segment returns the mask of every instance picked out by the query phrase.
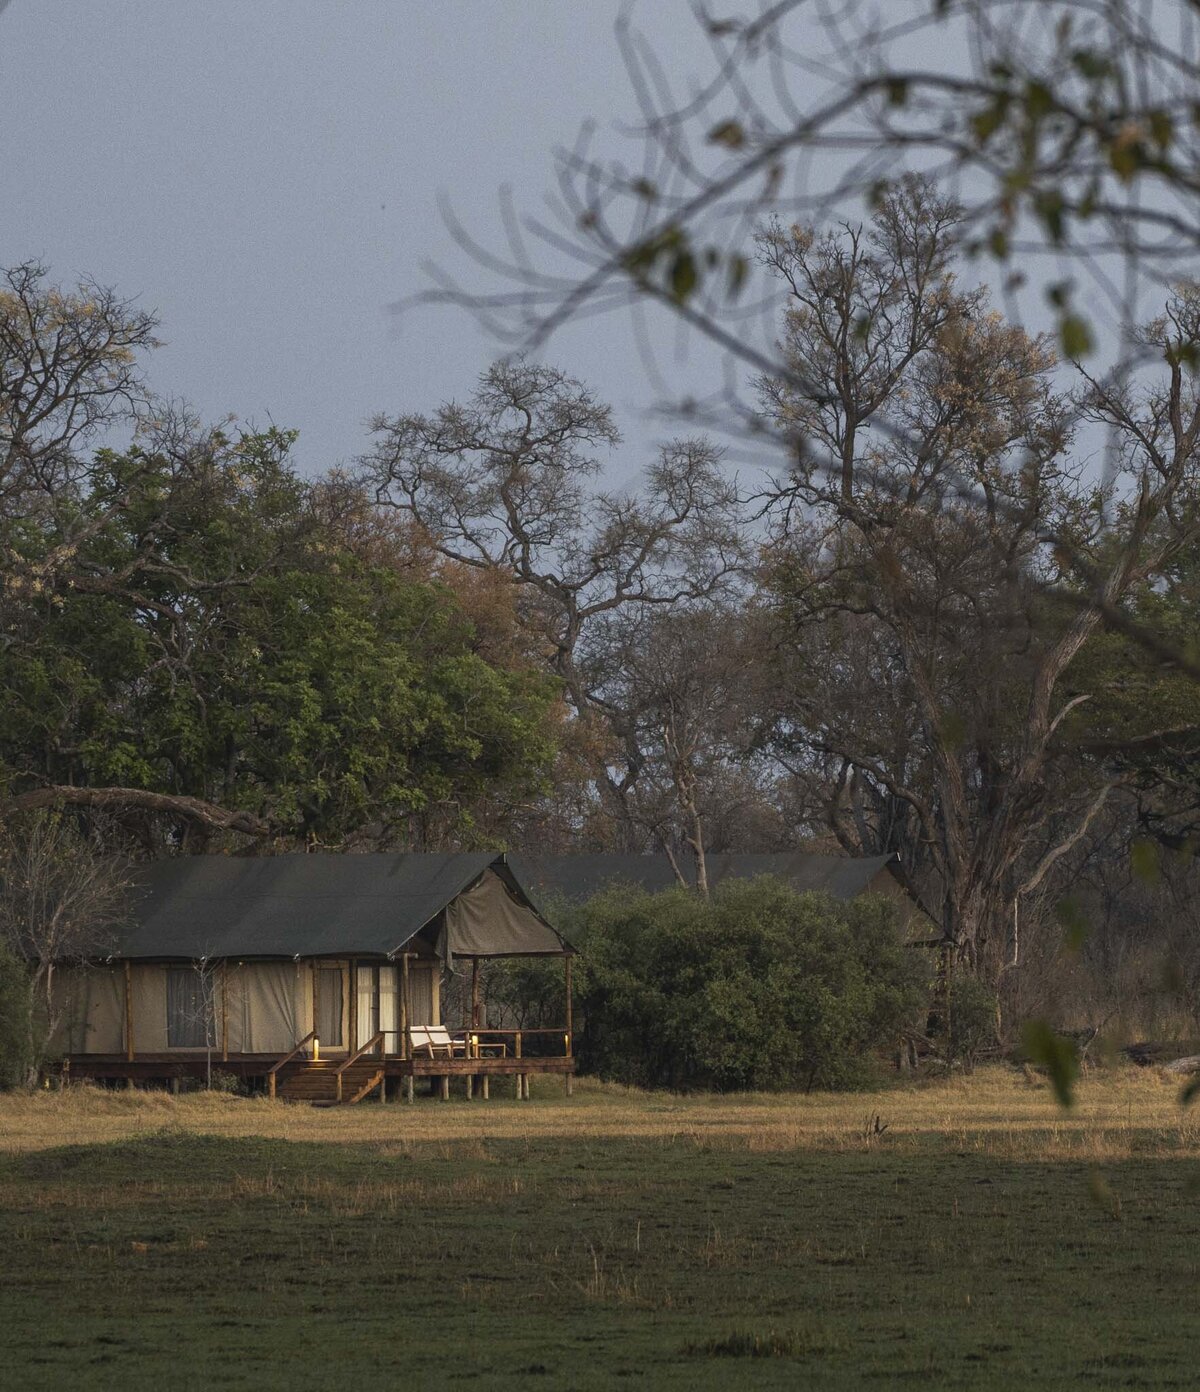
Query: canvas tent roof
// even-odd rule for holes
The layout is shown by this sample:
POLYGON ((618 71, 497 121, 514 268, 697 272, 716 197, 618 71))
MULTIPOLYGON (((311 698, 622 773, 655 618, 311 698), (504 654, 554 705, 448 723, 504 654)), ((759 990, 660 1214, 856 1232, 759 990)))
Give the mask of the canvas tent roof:
POLYGON ((387 955, 397 951, 457 900, 457 911, 448 914, 441 949, 454 954, 513 955, 561 953, 570 947, 538 916, 518 881, 493 852, 449 854, 300 854, 263 857, 183 857, 150 863, 138 872, 128 928, 119 934, 113 955, 130 959, 174 959, 317 956, 342 954, 387 955), (493 867, 509 892, 497 894, 493 867), (494 942, 486 939, 494 924, 494 942))
MULTIPOLYGON (((507 861, 529 895, 543 910, 557 898, 573 901, 584 900, 613 883, 634 884, 654 893, 678 885, 678 879, 666 855, 600 853, 552 856, 510 855, 507 861)), ((773 854, 720 854, 707 857, 708 882, 714 886, 727 878, 751 878, 767 874, 782 879, 801 891, 823 891, 845 901, 865 892, 883 869, 894 870, 895 858, 891 855, 857 858, 790 852, 773 854)), ((684 876, 694 885, 694 868, 690 860, 679 864, 684 876)))

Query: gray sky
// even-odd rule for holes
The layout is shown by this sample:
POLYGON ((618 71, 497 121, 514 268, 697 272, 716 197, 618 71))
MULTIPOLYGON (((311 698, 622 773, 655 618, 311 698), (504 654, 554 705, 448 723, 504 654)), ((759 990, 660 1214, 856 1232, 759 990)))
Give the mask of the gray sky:
MULTIPOLYGON (((0 164, 7 196, 0 205, 0 263, 42 258, 62 281, 87 273, 158 311, 167 345, 151 362, 151 382, 162 395, 187 398, 210 420, 226 415, 299 428, 301 467, 314 470, 351 457, 364 446, 364 420, 378 410, 427 409, 450 395, 462 395, 497 350, 466 316, 428 309, 398 325, 386 306, 427 284, 419 267, 428 258, 471 273, 440 220, 437 197, 447 193, 464 222, 487 242, 499 243, 497 188, 508 181, 529 204, 550 184, 552 145, 572 139, 581 119, 629 117, 633 107, 612 35, 617 0, 202 0, 11 0, 0 17, 0 164)), ((549 357, 589 381, 616 406, 630 442, 617 473, 636 469, 661 429, 637 414, 652 401, 622 318, 581 324, 557 341, 549 357)), ((635 14, 680 75, 705 63, 685 0, 643 0, 635 14)))

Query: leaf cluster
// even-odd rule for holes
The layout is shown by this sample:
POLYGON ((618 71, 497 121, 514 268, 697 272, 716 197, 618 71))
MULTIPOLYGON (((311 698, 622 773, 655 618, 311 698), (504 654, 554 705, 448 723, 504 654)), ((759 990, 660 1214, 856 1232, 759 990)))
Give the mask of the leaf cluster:
POLYGON ((918 951, 902 943, 889 902, 867 897, 844 904, 817 893, 798 894, 780 881, 765 878, 720 884, 708 901, 682 888, 654 895, 617 886, 569 914, 563 928, 585 947, 578 993, 587 1025, 582 1049, 585 1064, 599 1075, 637 1086, 724 1090, 855 1086, 869 1074, 871 1056, 915 1020, 926 998, 926 966, 918 951))

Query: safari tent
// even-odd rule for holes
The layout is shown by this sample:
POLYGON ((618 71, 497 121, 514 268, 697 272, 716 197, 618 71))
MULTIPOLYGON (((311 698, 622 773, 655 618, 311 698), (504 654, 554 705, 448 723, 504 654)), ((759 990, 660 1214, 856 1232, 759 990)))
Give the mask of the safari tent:
POLYGON ((526 1094, 529 1072, 574 1073, 569 996, 571 948, 534 906, 506 858, 492 854, 412 854, 286 855, 271 857, 184 857, 147 864, 138 874, 127 923, 103 959, 58 969, 55 986, 62 1021, 58 1043, 71 1074, 99 1078, 180 1078, 212 1067, 260 1081, 273 1093, 318 1101, 348 1100, 377 1088, 386 1096, 389 1079, 440 1078, 444 1094, 455 1074, 483 1084, 496 1073, 515 1074, 526 1094), (486 1030, 478 989, 478 963, 486 958, 558 956, 564 960, 564 1026, 553 1032, 558 1048, 526 1056, 524 1032, 486 1030), (443 968, 455 964, 473 974, 469 1016, 454 1036, 442 1024, 440 986, 443 968))
MULTIPOLYGON (((936 924, 905 875, 896 856, 851 857, 795 852, 769 854, 710 854, 706 860, 709 883, 713 888, 728 879, 751 879, 766 875, 781 879, 798 892, 818 891, 844 901, 869 893, 896 899, 904 923, 911 936, 938 937, 936 924)), ((545 913, 557 902, 581 902, 615 884, 633 885, 652 893, 674 887, 683 881, 694 886, 695 870, 690 857, 678 861, 678 870, 667 855, 585 853, 553 856, 512 854, 508 861, 534 903, 545 913)))
MULTIPOLYGON (((569 1090, 575 1067, 571 990, 571 947, 551 924, 555 902, 585 899, 614 883, 632 883, 654 892, 680 882, 667 856, 587 855, 406 854, 177 857, 143 866, 138 875, 126 923, 102 958, 83 964, 62 964, 54 976, 61 1026, 57 1043, 69 1074, 100 1079, 176 1080, 220 1068, 284 1097, 322 1102, 351 1101, 401 1085, 411 1098, 415 1077, 435 1079, 446 1097, 453 1077, 463 1078, 469 1094, 487 1095, 492 1076, 515 1075, 518 1096, 527 1096, 530 1074, 560 1074, 569 1090), (481 989, 480 962, 504 957, 557 957, 563 960, 563 1023, 555 1029, 489 1028, 481 989), (462 1018, 450 1025, 443 1019, 442 980, 447 968, 470 977, 462 1018)), ((710 882, 768 874, 845 900, 867 892, 887 894, 902 900, 911 933, 934 928, 890 857, 856 858, 794 854, 710 856, 710 882)))

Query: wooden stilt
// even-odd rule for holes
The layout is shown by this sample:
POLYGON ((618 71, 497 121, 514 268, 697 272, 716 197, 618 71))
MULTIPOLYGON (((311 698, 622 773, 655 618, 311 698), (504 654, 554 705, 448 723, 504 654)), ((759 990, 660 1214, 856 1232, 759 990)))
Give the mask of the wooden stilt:
POLYGON ((406 1099, 409 1104, 414 1103, 414 1077, 410 1074, 405 1078, 406 1099))
POLYGON ((573 1075, 568 1072, 565 1076, 565 1094, 569 1097, 573 1095, 573 1075))
POLYGON ((469 1102, 474 1099, 474 1075, 467 1075, 466 1080, 466 1097, 469 1102))
POLYGON ((488 1074, 483 1074, 481 1080, 482 1099, 486 1101, 490 1097, 489 1083, 490 1079, 488 1074))
POLYGON ((449 1100, 450 1094, 450 1080, 449 1075, 441 1075, 441 1084, 440 1091, 442 1100, 449 1100))

